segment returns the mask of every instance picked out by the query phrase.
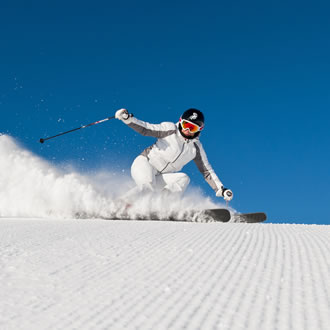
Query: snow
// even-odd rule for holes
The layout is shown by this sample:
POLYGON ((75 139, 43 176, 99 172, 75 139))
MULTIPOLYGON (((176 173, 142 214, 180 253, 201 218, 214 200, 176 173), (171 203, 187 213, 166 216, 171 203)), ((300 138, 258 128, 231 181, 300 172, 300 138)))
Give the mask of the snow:
MULTIPOLYGON (((85 217, 120 217, 125 210, 126 205, 120 202, 121 196, 126 193, 128 189, 132 188, 132 181, 129 175, 108 170, 99 171, 88 175, 80 173, 70 166, 56 166, 48 162, 21 146, 11 137, 7 135, 0 135, 0 217, 6 217, 71 218, 81 215, 85 217)), ((129 210, 130 216, 134 218, 147 212, 155 212, 165 217, 170 212, 178 213, 191 208, 197 209, 223 207, 224 205, 213 203, 210 199, 205 197, 197 190, 192 189, 183 199, 168 196, 167 200, 154 194, 139 196, 135 204, 129 210)))
MULTIPOLYGON (((72 167, 53 165, 27 150, 6 134, 0 137, 0 329, 196 329, 330 329, 330 226, 315 226, 295 225, 173 222, 159 221, 107 221, 94 218, 118 216, 124 211, 119 198, 132 185, 127 176, 107 170, 89 175, 79 173, 72 167), (72 219, 78 215, 92 218, 82 220, 72 219)), ((165 200, 156 195, 139 196, 138 201, 129 211, 132 215, 152 211, 164 217, 171 213, 193 208, 198 209, 222 206, 204 197, 198 190, 191 190, 183 199, 165 200)))
POLYGON ((2 218, 0 222, 0 262, 1 268, 0 329, 330 329, 330 226, 318 226, 271 224, 198 223, 178 222, 24 219, 2 218))

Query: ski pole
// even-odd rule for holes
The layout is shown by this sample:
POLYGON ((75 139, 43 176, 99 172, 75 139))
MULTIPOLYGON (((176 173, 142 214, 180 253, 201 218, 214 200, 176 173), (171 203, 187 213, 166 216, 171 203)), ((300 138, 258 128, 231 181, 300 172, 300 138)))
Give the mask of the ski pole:
POLYGON ((102 120, 98 121, 85 125, 82 126, 65 132, 63 132, 53 136, 45 138, 40 138, 40 143, 44 143, 47 140, 52 139, 59 136, 72 132, 94 125, 110 120, 115 118, 115 116, 111 116, 113 117, 109 117, 102 120))

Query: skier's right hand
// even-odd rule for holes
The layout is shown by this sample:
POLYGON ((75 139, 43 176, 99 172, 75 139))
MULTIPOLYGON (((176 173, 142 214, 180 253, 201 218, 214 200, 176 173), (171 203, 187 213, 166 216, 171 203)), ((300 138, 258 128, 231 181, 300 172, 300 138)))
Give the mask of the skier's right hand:
POLYGON ((115 118, 120 120, 124 121, 131 117, 131 116, 128 112, 127 110, 122 108, 122 109, 117 110, 115 114, 115 118))

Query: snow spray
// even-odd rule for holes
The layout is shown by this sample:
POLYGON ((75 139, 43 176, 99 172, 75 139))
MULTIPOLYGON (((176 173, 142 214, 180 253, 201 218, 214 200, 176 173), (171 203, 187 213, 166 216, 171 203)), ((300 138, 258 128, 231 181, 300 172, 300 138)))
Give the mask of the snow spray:
POLYGON ((0 135, 0 217, 51 218, 114 218, 119 217, 125 212, 129 212, 131 219, 136 215, 151 212, 156 212, 164 217, 171 212, 178 212, 188 209, 197 209, 221 207, 202 195, 201 191, 191 188, 181 199, 161 196, 153 194, 140 194, 133 206, 128 207, 120 197, 129 189, 135 187, 132 179, 126 174, 107 171, 100 171, 91 175, 80 173, 72 168, 68 170, 52 164, 22 147, 11 137, 7 135, 0 135))

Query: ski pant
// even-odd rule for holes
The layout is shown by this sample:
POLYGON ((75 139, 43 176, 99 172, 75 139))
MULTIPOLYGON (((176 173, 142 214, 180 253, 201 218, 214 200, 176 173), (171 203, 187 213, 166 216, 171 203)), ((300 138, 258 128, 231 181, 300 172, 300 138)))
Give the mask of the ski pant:
POLYGON ((145 156, 139 155, 134 161, 131 167, 131 175, 137 186, 140 190, 159 191, 167 191, 180 194, 184 192, 190 182, 190 178, 184 173, 160 173, 150 164, 148 160, 145 156))

